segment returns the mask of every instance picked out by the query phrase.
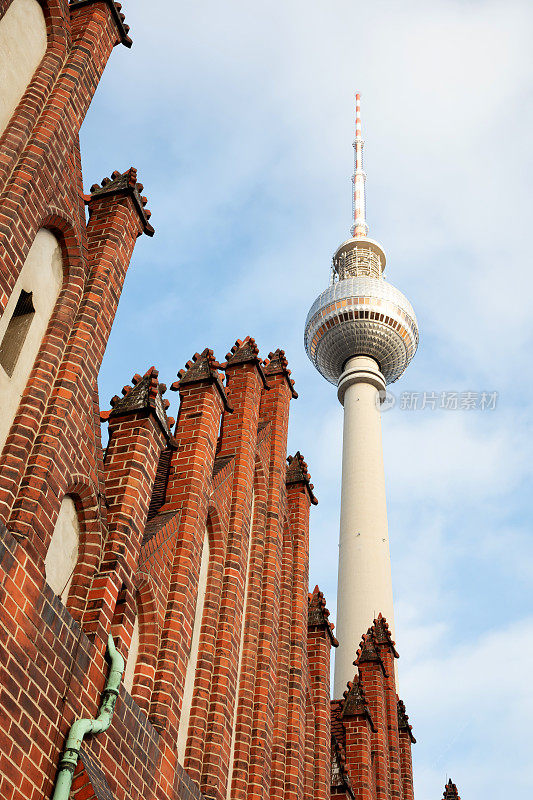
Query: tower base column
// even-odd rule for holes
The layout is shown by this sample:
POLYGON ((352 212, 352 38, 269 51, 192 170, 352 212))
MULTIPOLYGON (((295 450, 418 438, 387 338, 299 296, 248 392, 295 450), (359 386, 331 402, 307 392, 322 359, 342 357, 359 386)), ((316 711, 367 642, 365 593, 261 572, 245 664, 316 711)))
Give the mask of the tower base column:
POLYGON ((337 616, 337 635, 339 643, 335 659, 334 695, 341 698, 347 682, 353 679, 355 671, 353 664, 361 638, 380 612, 385 616, 393 633, 393 602, 381 430, 380 395, 385 389, 385 380, 376 361, 368 356, 355 356, 347 362, 338 383, 338 397, 344 408, 344 418, 337 616))

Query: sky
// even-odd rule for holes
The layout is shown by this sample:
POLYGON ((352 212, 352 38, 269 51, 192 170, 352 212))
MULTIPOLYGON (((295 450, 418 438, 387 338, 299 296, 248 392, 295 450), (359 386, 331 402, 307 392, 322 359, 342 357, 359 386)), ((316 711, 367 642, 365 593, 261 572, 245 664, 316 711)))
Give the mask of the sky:
POLYGON ((533 71, 530 42, 533 5, 515 0, 410 0, 387 2, 273 0, 269 3, 126 0, 123 8, 134 42, 132 51, 116 47, 81 132, 85 189, 114 170, 137 166, 157 235, 139 238, 100 375, 101 407, 135 374, 155 364, 168 384, 193 353, 209 345, 221 361, 237 337, 254 336, 264 357, 278 346, 286 351, 300 397, 292 403, 288 452, 301 451, 307 460, 320 503, 311 513, 311 585, 320 584, 335 619, 342 420, 335 389, 314 370, 303 349, 303 328, 309 305, 327 285, 332 253, 349 234, 354 92, 361 91, 369 232, 387 251, 387 278, 409 298, 417 313, 421 338, 419 350, 404 376, 391 388, 396 404, 382 416, 400 687, 418 742, 414 747, 415 789, 419 800, 441 797, 446 777, 454 779, 464 800, 530 797, 533 789, 531 768, 533 699, 529 676, 533 650, 531 498, 532 491, 531 418, 532 278, 529 253, 533 71), (439 409, 441 397, 457 391, 459 408, 439 409), (476 407, 462 409, 466 391, 476 407), (481 409, 483 393, 497 401, 481 409))

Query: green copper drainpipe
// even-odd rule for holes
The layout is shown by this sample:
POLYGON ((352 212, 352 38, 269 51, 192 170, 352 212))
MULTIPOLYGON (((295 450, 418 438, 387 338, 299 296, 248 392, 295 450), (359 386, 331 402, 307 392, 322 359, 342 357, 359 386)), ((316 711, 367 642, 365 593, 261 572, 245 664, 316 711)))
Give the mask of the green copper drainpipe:
POLYGON ((106 731, 109 727, 111 722, 124 668, 124 660, 114 645, 113 637, 109 634, 107 647, 111 662, 111 666, 106 684, 103 693, 98 716, 94 719, 78 719, 73 724, 67 739, 63 755, 60 760, 57 780, 52 800, 68 800, 73 779, 73 774, 79 758, 79 754, 83 739, 88 734, 96 734, 106 731))

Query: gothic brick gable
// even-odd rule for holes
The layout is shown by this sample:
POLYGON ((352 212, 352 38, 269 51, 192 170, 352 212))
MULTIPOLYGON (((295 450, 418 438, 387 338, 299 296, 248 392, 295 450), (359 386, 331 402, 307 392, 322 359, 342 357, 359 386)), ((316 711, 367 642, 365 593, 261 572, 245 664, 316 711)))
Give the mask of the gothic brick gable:
MULTIPOLYGON (((155 233, 136 169, 116 170, 84 194, 78 133, 114 46, 132 43, 120 4, 105 0, 42 0, 49 46, 0 140, 0 305, 4 313, 40 228, 56 237, 65 267, 62 286, 16 408, 0 461, 0 716, 4 723, 0 759, 0 797, 11 800, 51 798, 68 735, 75 720, 96 718, 110 669, 107 651, 109 635, 126 664, 108 729, 85 739, 73 775, 72 798, 90 800, 326 800, 330 795, 369 800, 413 800, 411 757, 413 737, 403 702, 396 697, 394 663, 397 655, 386 620, 379 616, 360 642, 352 680, 342 698, 330 701, 330 654, 338 644, 324 596, 318 586, 309 594, 309 517, 316 498, 308 467, 300 451, 287 456, 290 403, 298 397, 285 352, 276 348, 264 360, 253 337, 238 338, 221 363, 210 348, 195 353, 172 384, 173 412, 155 366, 134 376, 102 411, 96 382, 137 238, 155 233), (53 569, 66 555, 63 524, 74 539, 65 584, 52 590, 53 569), (107 424, 107 447, 102 447, 101 422, 107 424)), ((450 781, 445 800, 459 797, 450 781)))

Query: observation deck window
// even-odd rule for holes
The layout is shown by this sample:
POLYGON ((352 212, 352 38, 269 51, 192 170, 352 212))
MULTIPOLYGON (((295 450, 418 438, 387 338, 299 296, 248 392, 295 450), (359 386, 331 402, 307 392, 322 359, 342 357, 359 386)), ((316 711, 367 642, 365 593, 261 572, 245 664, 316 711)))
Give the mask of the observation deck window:
POLYGON ((379 278, 382 273, 382 260, 378 253, 369 247, 357 246, 349 250, 343 251, 336 256, 333 262, 333 267, 340 280, 350 277, 365 276, 363 275, 379 278))

